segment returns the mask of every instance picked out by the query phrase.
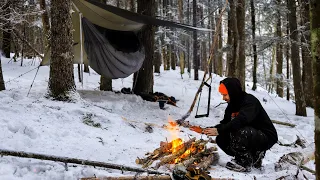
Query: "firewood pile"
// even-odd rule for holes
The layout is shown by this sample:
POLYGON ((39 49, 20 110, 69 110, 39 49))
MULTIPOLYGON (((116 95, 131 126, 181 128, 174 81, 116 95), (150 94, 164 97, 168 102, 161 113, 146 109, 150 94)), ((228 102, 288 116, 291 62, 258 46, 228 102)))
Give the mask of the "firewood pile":
POLYGON ((160 147, 156 149, 152 152, 148 152, 145 157, 136 159, 136 163, 142 165, 143 168, 151 168, 158 169, 162 166, 172 169, 169 167, 174 167, 177 165, 187 167, 185 168, 192 166, 198 169, 206 170, 213 164, 218 161, 219 157, 217 150, 215 146, 207 148, 207 144, 213 140, 211 139, 206 140, 202 139, 196 140, 196 138, 192 138, 185 142, 184 143, 182 139, 178 138, 170 142, 160 142, 160 147))

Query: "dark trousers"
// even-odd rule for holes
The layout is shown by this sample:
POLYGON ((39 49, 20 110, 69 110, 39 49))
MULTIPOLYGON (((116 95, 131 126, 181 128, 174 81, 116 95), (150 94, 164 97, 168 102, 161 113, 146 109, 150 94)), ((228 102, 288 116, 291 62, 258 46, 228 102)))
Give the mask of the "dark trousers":
POLYGON ((268 148, 268 138, 264 133, 259 130, 255 129, 251 127, 245 127, 237 131, 220 134, 216 137, 216 142, 219 147, 227 154, 231 156, 234 156, 237 163, 241 165, 250 166, 254 164, 258 157, 261 152, 265 152, 268 148))

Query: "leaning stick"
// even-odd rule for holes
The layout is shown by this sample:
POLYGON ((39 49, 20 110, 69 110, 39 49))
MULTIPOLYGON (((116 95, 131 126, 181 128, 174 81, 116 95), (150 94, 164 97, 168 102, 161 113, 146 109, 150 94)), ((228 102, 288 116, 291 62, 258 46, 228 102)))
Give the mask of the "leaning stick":
POLYGON ((64 164, 70 163, 83 165, 87 165, 91 166, 108 168, 112 169, 116 169, 124 171, 144 172, 146 172, 150 174, 165 174, 169 175, 168 173, 145 169, 134 167, 132 167, 121 165, 109 163, 100 162, 96 161, 92 161, 81 159, 54 156, 41 154, 32 153, 28 153, 21 151, 13 151, 0 149, 0 155, 3 156, 13 156, 17 157, 30 158, 44 160, 56 161, 66 163, 64 164))
POLYGON ((297 126, 295 124, 287 123, 288 122, 283 122, 275 120, 271 120, 273 123, 287 126, 293 127, 297 126))
POLYGON ((44 58, 44 56, 39 53, 30 43, 23 38, 22 39, 22 35, 16 30, 14 30, 14 35, 17 37, 21 40, 25 42, 29 48, 33 50, 40 58, 41 56, 42 61, 44 58))
POLYGON ((208 65, 205 69, 203 78, 201 83, 196 93, 192 104, 191 105, 191 106, 186 114, 182 116, 182 118, 178 120, 177 121, 179 125, 187 118, 189 117, 194 108, 196 102, 200 93, 201 92, 203 87, 205 83, 211 79, 211 73, 208 78, 209 79, 206 79, 206 75, 208 74, 209 67, 211 63, 212 59, 214 55, 215 46, 218 39, 218 36, 220 29, 222 18, 222 16, 228 4, 228 0, 226 0, 226 2, 220 14, 219 21, 217 25, 217 29, 218 29, 215 33, 213 41, 213 44, 210 50, 210 55, 208 61, 208 65))

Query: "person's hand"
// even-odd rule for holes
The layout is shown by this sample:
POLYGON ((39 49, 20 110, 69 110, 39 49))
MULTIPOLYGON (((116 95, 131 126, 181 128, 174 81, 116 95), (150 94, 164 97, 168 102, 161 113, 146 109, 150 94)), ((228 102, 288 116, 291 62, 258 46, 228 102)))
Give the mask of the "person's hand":
POLYGON ((189 129, 198 133, 202 133, 201 134, 203 133, 203 129, 199 126, 192 126, 190 127, 189 128, 189 129))
POLYGON ((203 133, 209 136, 217 136, 218 134, 217 128, 207 128, 203 130, 203 133))

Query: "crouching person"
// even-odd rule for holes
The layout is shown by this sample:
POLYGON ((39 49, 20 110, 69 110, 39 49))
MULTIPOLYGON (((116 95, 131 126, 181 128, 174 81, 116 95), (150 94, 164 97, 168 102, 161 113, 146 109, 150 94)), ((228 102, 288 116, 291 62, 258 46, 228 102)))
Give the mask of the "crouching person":
POLYGON ((234 162, 228 162, 225 166, 229 169, 237 171, 246 172, 251 171, 252 166, 260 168, 262 164, 262 160, 265 156, 266 150, 270 149, 278 140, 277 132, 273 124, 268 115, 256 97, 243 91, 239 80, 235 78, 227 78, 220 82, 219 91, 228 105, 225 111, 224 118, 220 123, 213 127, 204 129, 203 133, 210 136, 216 136, 216 143, 226 154, 235 157, 234 162))

